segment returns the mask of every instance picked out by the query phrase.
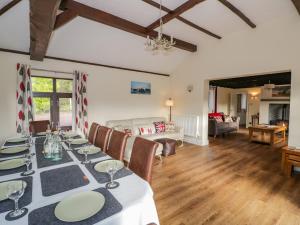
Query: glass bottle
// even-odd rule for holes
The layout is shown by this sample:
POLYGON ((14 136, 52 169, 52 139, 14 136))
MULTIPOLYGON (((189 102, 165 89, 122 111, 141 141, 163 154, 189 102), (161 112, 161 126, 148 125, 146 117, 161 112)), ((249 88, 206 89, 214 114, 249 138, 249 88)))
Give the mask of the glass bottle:
POLYGON ((53 138, 51 132, 47 132, 45 141, 44 142, 44 157, 48 159, 52 158, 52 154, 53 144, 54 144, 53 142, 53 138))
POLYGON ((56 134, 53 136, 54 144, 53 142, 52 155, 51 160, 56 161, 58 161, 62 159, 62 149, 63 149, 60 138, 58 134, 56 134))

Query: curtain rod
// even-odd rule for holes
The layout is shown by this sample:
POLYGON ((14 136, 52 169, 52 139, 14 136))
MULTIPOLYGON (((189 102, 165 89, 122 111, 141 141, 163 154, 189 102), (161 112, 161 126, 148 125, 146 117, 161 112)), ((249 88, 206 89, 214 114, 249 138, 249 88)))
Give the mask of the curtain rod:
POLYGON ((60 71, 50 70, 36 68, 32 68, 30 69, 36 71, 51 72, 57 73, 72 74, 73 76, 73 73, 71 72, 60 71))

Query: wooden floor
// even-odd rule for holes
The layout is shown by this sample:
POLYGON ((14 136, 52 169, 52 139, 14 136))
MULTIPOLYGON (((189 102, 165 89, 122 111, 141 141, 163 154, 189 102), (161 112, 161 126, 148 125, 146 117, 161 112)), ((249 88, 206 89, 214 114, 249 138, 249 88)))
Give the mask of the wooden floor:
POLYGON ((154 190, 156 204, 161 225, 196 225, 207 224, 230 225, 244 225, 248 224, 263 225, 267 224, 272 225, 300 225, 300 176, 289 179, 283 176, 280 169, 281 154, 280 149, 254 143, 248 143, 246 133, 232 134, 225 138, 217 138, 207 147, 203 147, 187 144, 183 147, 178 149, 176 155, 165 159, 163 163, 154 165, 152 186, 154 190))

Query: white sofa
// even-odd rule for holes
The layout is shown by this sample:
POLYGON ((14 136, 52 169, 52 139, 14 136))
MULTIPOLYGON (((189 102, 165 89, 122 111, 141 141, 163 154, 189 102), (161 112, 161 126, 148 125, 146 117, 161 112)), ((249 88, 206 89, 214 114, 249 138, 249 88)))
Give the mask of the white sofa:
MULTIPOLYGON (((132 133, 132 136, 128 138, 124 155, 124 160, 128 162, 130 161, 133 144, 136 137, 138 136, 142 137, 146 139, 153 140, 161 138, 168 138, 183 142, 184 137, 184 133, 182 128, 178 127, 175 126, 175 131, 171 131, 160 133, 151 134, 145 135, 140 135, 139 129, 137 129, 143 125, 147 125, 152 124, 155 122, 163 121, 166 122, 166 119, 162 117, 150 117, 148 118, 138 118, 122 120, 113 120, 107 121, 106 126, 117 130, 124 131, 124 129, 131 129, 132 133)), ((156 156, 160 157, 162 152, 163 146, 159 142, 159 146, 156 152, 156 156)))

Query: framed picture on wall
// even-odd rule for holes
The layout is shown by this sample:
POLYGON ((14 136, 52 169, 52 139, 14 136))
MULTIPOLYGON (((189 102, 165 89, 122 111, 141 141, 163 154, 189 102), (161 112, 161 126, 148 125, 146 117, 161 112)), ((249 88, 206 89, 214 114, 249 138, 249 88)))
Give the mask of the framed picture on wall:
POLYGON ((131 81, 131 94, 139 94, 150 95, 151 93, 151 83, 147 82, 141 82, 135 81, 131 81))
POLYGON ((289 98, 290 96, 290 92, 291 86, 289 85, 277 85, 279 86, 274 86, 276 87, 272 89, 272 97, 275 98, 289 98))

